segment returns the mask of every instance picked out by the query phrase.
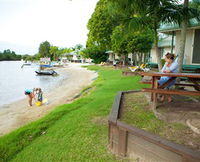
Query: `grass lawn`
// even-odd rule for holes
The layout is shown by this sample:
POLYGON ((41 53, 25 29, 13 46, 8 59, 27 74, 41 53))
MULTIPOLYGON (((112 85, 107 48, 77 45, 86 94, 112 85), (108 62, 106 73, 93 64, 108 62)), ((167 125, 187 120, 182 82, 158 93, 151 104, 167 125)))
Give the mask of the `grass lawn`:
POLYGON ((89 66, 88 69, 98 71, 99 75, 98 79, 93 83, 91 91, 83 94, 82 97, 73 102, 74 103, 59 106, 53 110, 50 114, 9 134, 0 138, 0 161, 16 161, 20 162, 27 161, 25 162, 54 161, 103 161, 123 161, 123 159, 118 159, 108 151, 108 135, 107 118, 110 112, 114 98, 118 91, 127 90, 133 90, 141 89, 144 85, 138 83, 141 77, 123 77, 121 74, 121 70, 113 70, 112 68, 108 68, 96 66, 89 66))

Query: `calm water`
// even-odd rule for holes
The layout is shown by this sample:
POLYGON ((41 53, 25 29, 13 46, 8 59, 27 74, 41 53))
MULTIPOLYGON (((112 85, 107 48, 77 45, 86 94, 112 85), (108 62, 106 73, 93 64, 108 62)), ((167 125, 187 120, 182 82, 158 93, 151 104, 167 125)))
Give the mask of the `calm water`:
POLYGON ((0 106, 25 98, 24 91, 26 89, 30 89, 36 87, 40 87, 45 91, 51 90, 52 89, 62 83, 62 82, 67 76, 62 73, 61 74, 60 72, 58 76, 40 76, 36 75, 35 71, 36 69, 37 71, 38 67, 37 65, 25 66, 22 69, 21 67, 23 63, 20 61, 0 61, 0 106))

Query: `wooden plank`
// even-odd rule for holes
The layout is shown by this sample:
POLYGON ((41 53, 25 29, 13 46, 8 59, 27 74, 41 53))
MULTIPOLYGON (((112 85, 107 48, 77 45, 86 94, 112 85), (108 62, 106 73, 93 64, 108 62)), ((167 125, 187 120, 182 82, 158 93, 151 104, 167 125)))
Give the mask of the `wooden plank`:
POLYGON ((109 116, 109 121, 114 122, 112 123, 116 123, 118 118, 119 113, 117 112, 119 112, 119 108, 121 107, 119 107, 121 100, 122 92, 119 92, 117 96, 115 98, 114 102, 112 106, 112 110, 109 116))
POLYGON ((164 76, 173 77, 180 77, 195 78, 200 78, 200 74, 188 73, 167 73, 153 72, 141 72, 138 74, 145 76, 155 76, 160 77, 164 76))
MULTIPOLYGON (((180 86, 192 86, 190 87, 195 86, 194 84, 190 84, 184 83, 186 84, 182 83, 175 83, 175 85, 180 86)), ((142 81, 139 83, 146 84, 152 84, 152 81, 142 81)))
MULTIPOLYGON (((154 82, 155 78, 153 76, 152 78, 152 89, 154 89, 154 84, 155 80, 154 82)), ((151 93, 151 100, 153 103, 153 93, 151 93)))
POLYGON ((182 162, 182 156, 170 150, 168 150, 156 144, 152 143, 145 139, 134 134, 129 133, 128 136, 128 140, 127 155, 133 158, 138 158, 142 161, 162 162, 182 162))
POLYGON ((126 156, 127 146, 127 131, 124 129, 119 128, 119 138, 118 151, 119 155, 124 156, 126 156))
MULTIPOLYGON (((129 133, 130 133, 137 136, 142 138, 161 147, 170 151, 172 151, 178 154, 184 156, 182 157, 187 157, 188 160, 189 158, 191 162, 198 161, 200 160, 200 155, 198 151, 195 151, 189 148, 179 144, 177 144, 159 136, 151 133, 142 129, 137 128, 126 124, 126 123, 119 121, 117 123, 118 127, 121 127, 127 130, 129 135, 129 133)), ((127 144, 129 144, 128 141, 127 144)), ((129 150, 126 151, 129 152, 129 150)))
MULTIPOLYGON (((153 106, 152 104, 153 109, 156 109, 157 105, 157 96, 156 92, 154 93, 153 94, 153 106)), ((157 83, 158 78, 157 77, 153 77, 154 79, 153 78, 154 83, 153 81, 154 87, 153 89, 158 89, 158 81, 157 83)))
POLYGON ((176 90, 172 90, 158 89, 145 88, 141 91, 146 92, 157 93, 161 94, 165 94, 178 95, 189 95, 200 96, 200 92, 194 91, 188 91, 176 90))
POLYGON ((179 83, 175 83, 175 85, 180 86, 194 86, 194 84, 189 84, 179 83))

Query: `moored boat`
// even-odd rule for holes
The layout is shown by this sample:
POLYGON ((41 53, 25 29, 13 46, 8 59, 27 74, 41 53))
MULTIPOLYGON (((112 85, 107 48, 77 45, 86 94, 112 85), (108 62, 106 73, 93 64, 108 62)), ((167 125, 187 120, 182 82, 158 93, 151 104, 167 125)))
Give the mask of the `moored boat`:
POLYGON ((58 75, 56 74, 58 73, 53 70, 47 70, 49 71, 45 70, 40 70, 42 71, 34 71, 39 75, 58 75))

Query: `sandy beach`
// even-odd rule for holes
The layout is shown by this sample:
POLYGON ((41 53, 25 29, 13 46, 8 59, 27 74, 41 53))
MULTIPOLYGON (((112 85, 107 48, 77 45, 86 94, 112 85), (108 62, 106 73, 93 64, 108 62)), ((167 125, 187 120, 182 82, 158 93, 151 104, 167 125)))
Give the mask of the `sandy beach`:
POLYGON ((61 84, 57 86, 52 90, 48 93, 44 93, 44 98, 48 98, 49 103, 48 105, 44 105, 39 107, 35 106, 34 101, 32 107, 28 106, 28 99, 26 98, 10 104, 3 107, 0 107, 0 136, 4 135, 9 132, 24 125, 40 118, 51 111, 54 108, 59 105, 60 105, 71 102, 76 95, 79 94, 82 89, 87 86, 91 84, 93 80, 97 77, 97 73, 93 71, 90 71, 85 68, 80 67, 83 64, 70 64, 66 67, 57 69, 57 72, 61 71, 65 73, 69 76, 67 79, 63 80, 61 84))

